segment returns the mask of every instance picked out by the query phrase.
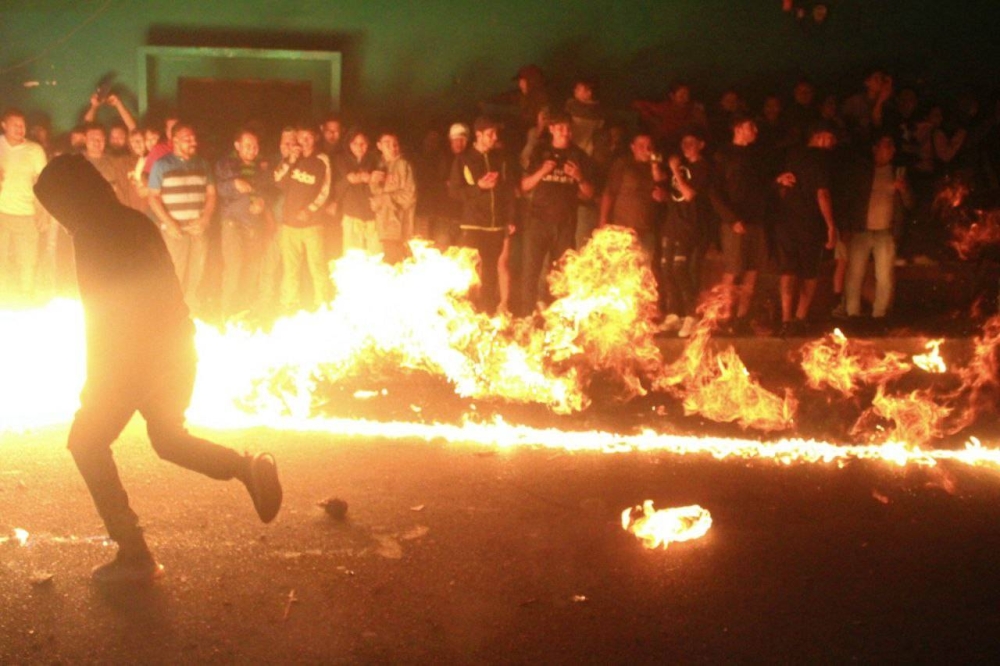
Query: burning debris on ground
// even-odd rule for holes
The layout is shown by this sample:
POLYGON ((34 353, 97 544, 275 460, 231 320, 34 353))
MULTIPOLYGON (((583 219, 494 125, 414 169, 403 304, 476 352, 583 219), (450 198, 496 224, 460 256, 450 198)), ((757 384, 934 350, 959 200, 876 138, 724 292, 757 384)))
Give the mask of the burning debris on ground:
POLYGON ((622 514, 622 527, 642 541, 646 548, 655 549, 661 546, 666 549, 673 543, 683 542, 701 538, 708 532, 712 525, 711 514, 705 509, 697 505, 655 510, 652 500, 645 500, 642 505, 624 510, 622 514))

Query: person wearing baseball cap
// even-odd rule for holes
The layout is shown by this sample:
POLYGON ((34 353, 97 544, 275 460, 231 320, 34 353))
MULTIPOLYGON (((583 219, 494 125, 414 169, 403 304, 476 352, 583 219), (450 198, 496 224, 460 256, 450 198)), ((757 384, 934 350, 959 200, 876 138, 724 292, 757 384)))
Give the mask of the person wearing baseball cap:
POLYGON ((465 151, 467 147, 470 133, 468 126, 464 123, 456 122, 451 125, 449 129, 448 136, 452 154, 457 155, 465 151))

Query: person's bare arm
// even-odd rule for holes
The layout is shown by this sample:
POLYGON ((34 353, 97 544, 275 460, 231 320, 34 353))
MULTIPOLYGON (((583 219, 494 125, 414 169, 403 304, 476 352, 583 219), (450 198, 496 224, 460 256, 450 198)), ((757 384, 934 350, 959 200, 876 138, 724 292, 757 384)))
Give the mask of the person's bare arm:
POLYGON ((215 211, 217 200, 217 194, 215 186, 212 183, 206 186, 206 194, 205 205, 200 216, 195 222, 197 226, 196 233, 200 234, 207 230, 215 211))
POLYGON ((89 101, 90 105, 83 117, 83 121, 86 123, 91 123, 96 121, 96 117, 97 111, 101 104, 98 94, 94 92, 91 96, 89 101))
POLYGON ((163 204, 160 190, 156 190, 150 189, 148 200, 150 207, 155 216, 161 231, 173 238, 180 238, 182 234, 177 224, 169 214, 163 204))
POLYGON ((114 94, 110 94, 107 98, 107 103, 115 108, 130 133, 135 130, 137 126, 135 119, 131 113, 118 96, 114 94))
POLYGON ((610 215, 613 208, 615 197, 610 191, 606 190, 602 196, 600 202, 600 207, 599 226, 603 227, 610 223, 610 215))
POLYGON ((576 181, 578 188, 578 196, 581 200, 588 201, 593 197, 595 191, 593 184, 586 180, 582 170, 574 161, 567 161, 564 170, 566 174, 576 181))
POLYGON ((522 178, 521 185, 522 191, 527 192, 531 191, 541 182, 543 178, 554 170, 557 163, 553 160, 545 160, 538 170, 532 174, 526 175, 522 178))
POLYGON ((817 202, 827 227, 827 240, 826 249, 833 249, 836 244, 837 230, 834 222, 832 200, 830 190, 825 188, 817 189, 817 202))
MULTIPOLYGON (((690 202, 697 196, 697 192, 690 184, 681 171, 682 162, 675 156, 669 160, 669 166, 673 175, 673 181, 685 202, 690 202)), ((653 166, 654 172, 654 182, 661 182, 666 179, 665 177, 658 180, 656 177, 656 173, 658 166, 655 162, 653 166)))
POLYGON ((933 138, 935 155, 942 161, 946 163, 951 162, 962 146, 966 137, 966 133, 964 129, 958 129, 950 139, 946 136, 944 132, 939 130, 934 133, 933 138))

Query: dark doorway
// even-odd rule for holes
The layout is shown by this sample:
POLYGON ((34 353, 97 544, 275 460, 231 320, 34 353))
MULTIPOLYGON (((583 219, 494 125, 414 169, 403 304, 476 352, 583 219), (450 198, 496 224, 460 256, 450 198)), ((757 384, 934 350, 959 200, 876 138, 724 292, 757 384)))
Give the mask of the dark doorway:
POLYGON ((231 149, 232 138, 237 129, 249 123, 255 124, 261 133, 261 155, 270 155, 276 151, 281 128, 309 119, 313 103, 312 84, 308 81, 285 81, 250 79, 245 80, 180 77, 178 81, 178 106, 181 116, 194 125, 198 135, 200 154, 212 163, 231 149))

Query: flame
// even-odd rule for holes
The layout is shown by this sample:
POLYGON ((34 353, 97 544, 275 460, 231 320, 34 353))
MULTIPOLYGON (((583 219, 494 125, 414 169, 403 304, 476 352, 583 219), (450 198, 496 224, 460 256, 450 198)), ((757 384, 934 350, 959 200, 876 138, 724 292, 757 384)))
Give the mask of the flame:
POLYGON ((413 246, 414 259, 392 266, 361 253, 351 253, 334 264, 332 277, 339 290, 333 302, 317 312, 301 312, 278 321, 269 332, 251 331, 237 325, 221 330, 199 324, 196 338, 201 364, 190 417, 222 426, 239 424, 248 414, 287 414, 299 417, 312 413, 317 386, 359 376, 407 370, 445 377, 461 397, 502 399, 508 402, 542 404, 561 414, 580 411, 590 404, 588 389, 595 376, 615 384, 624 400, 644 393, 641 380, 663 364, 647 316, 656 299, 652 274, 643 270, 633 234, 606 229, 579 253, 570 253, 552 277, 552 290, 559 300, 540 314, 540 326, 475 312, 467 294, 477 280, 473 250, 452 248, 444 254, 419 243, 413 246))
POLYGON ((953 412, 952 408, 935 401, 930 390, 917 390, 902 396, 888 395, 883 386, 879 386, 871 406, 858 420, 852 430, 852 435, 861 436, 874 430, 866 425, 872 417, 890 420, 893 425, 883 433, 883 439, 921 444, 952 433, 952 429, 946 426, 947 419, 953 412))
POLYGON ((697 505, 693 505, 659 510, 654 510, 652 500, 645 500, 642 506, 626 509, 622 512, 622 527, 641 540, 646 548, 655 549, 661 545, 667 550, 670 543, 688 541, 703 537, 711 529, 712 521, 710 513, 705 509, 697 505))
MULTIPOLYGON (((962 378, 963 388, 941 397, 930 391, 895 397, 883 384, 910 368, 899 354, 876 355, 869 344, 847 340, 840 332, 811 344, 827 377, 815 382, 850 396, 863 382, 883 385, 866 419, 893 423, 874 444, 869 429, 855 431, 865 444, 847 445, 791 439, 768 442, 707 437, 684 437, 645 430, 635 434, 531 428, 497 421, 450 424, 325 418, 324 401, 331 400, 331 385, 414 372, 444 379, 460 397, 545 406, 559 414, 585 410, 595 389, 611 385, 620 400, 655 390, 680 399, 685 412, 769 433, 792 429, 797 403, 790 389, 782 397, 767 390, 752 376, 731 346, 719 351, 711 337, 725 297, 718 289, 700 306, 701 321, 679 358, 668 365, 654 342, 649 316, 655 302, 654 281, 637 254, 634 235, 612 228, 600 230, 580 253, 570 253, 550 279, 556 302, 527 320, 492 317, 474 311, 467 296, 476 279, 474 252, 455 248, 443 254, 420 244, 413 246, 414 258, 393 266, 354 252, 332 265, 338 295, 322 309, 281 318, 267 332, 233 324, 219 330, 197 321, 196 343, 200 357, 199 374, 188 418, 195 425, 223 428, 265 427, 395 439, 435 439, 492 446, 544 446, 570 450, 653 451, 728 459, 769 459, 781 464, 822 462, 840 465, 859 459, 932 466, 943 460, 995 467, 999 453, 978 443, 960 451, 923 448, 931 438, 957 432, 957 425, 992 407, 988 389, 996 387, 1000 318, 988 321, 969 366, 952 371, 962 378)), ((0 314, 0 433, 67 422, 75 410, 84 376, 83 319, 78 301, 56 301, 41 309, 0 314)), ((359 400, 373 395, 368 386, 350 391, 359 400)))
POLYGON ((940 347, 944 340, 942 339, 928 341, 924 348, 928 350, 928 354, 914 355, 912 359, 915 365, 926 372, 939 374, 947 372, 947 367, 943 359, 940 354, 940 347))
POLYGON ((996 210, 978 211, 974 214, 975 219, 967 225, 963 224, 953 225, 951 229, 952 237, 949 245, 955 249, 961 259, 965 260, 975 257, 982 246, 1000 244, 1000 211, 996 210))
POLYGON ((987 387, 997 387, 1000 382, 1000 359, 997 352, 1000 347, 1000 314, 988 320, 984 325, 982 335, 974 337, 974 352, 973 357, 967 366, 958 370, 964 386, 968 386, 974 394, 978 395, 987 387))
POLYGON ((910 369, 910 365, 903 361, 905 355, 892 351, 880 356, 872 342, 849 340, 838 328, 817 340, 804 344, 800 351, 802 358, 801 366, 806 375, 808 387, 815 389, 831 388, 846 396, 853 396, 862 384, 881 384, 906 374, 910 369))
POLYGON ((735 422, 744 428, 752 428, 766 432, 785 430, 794 426, 794 414, 797 403, 789 392, 782 398, 764 389, 752 376, 731 346, 718 353, 709 344, 711 334, 725 310, 727 294, 721 287, 717 287, 699 308, 700 319, 695 331, 680 358, 663 370, 653 384, 654 388, 682 398, 685 414, 699 414, 718 422, 735 422))
POLYGON ((76 300, 54 300, 43 308, 19 311, 0 311, 0 417, 0 432, 7 430, 16 431, 66 420, 78 407, 78 395, 85 376, 85 359, 82 309, 76 300))

